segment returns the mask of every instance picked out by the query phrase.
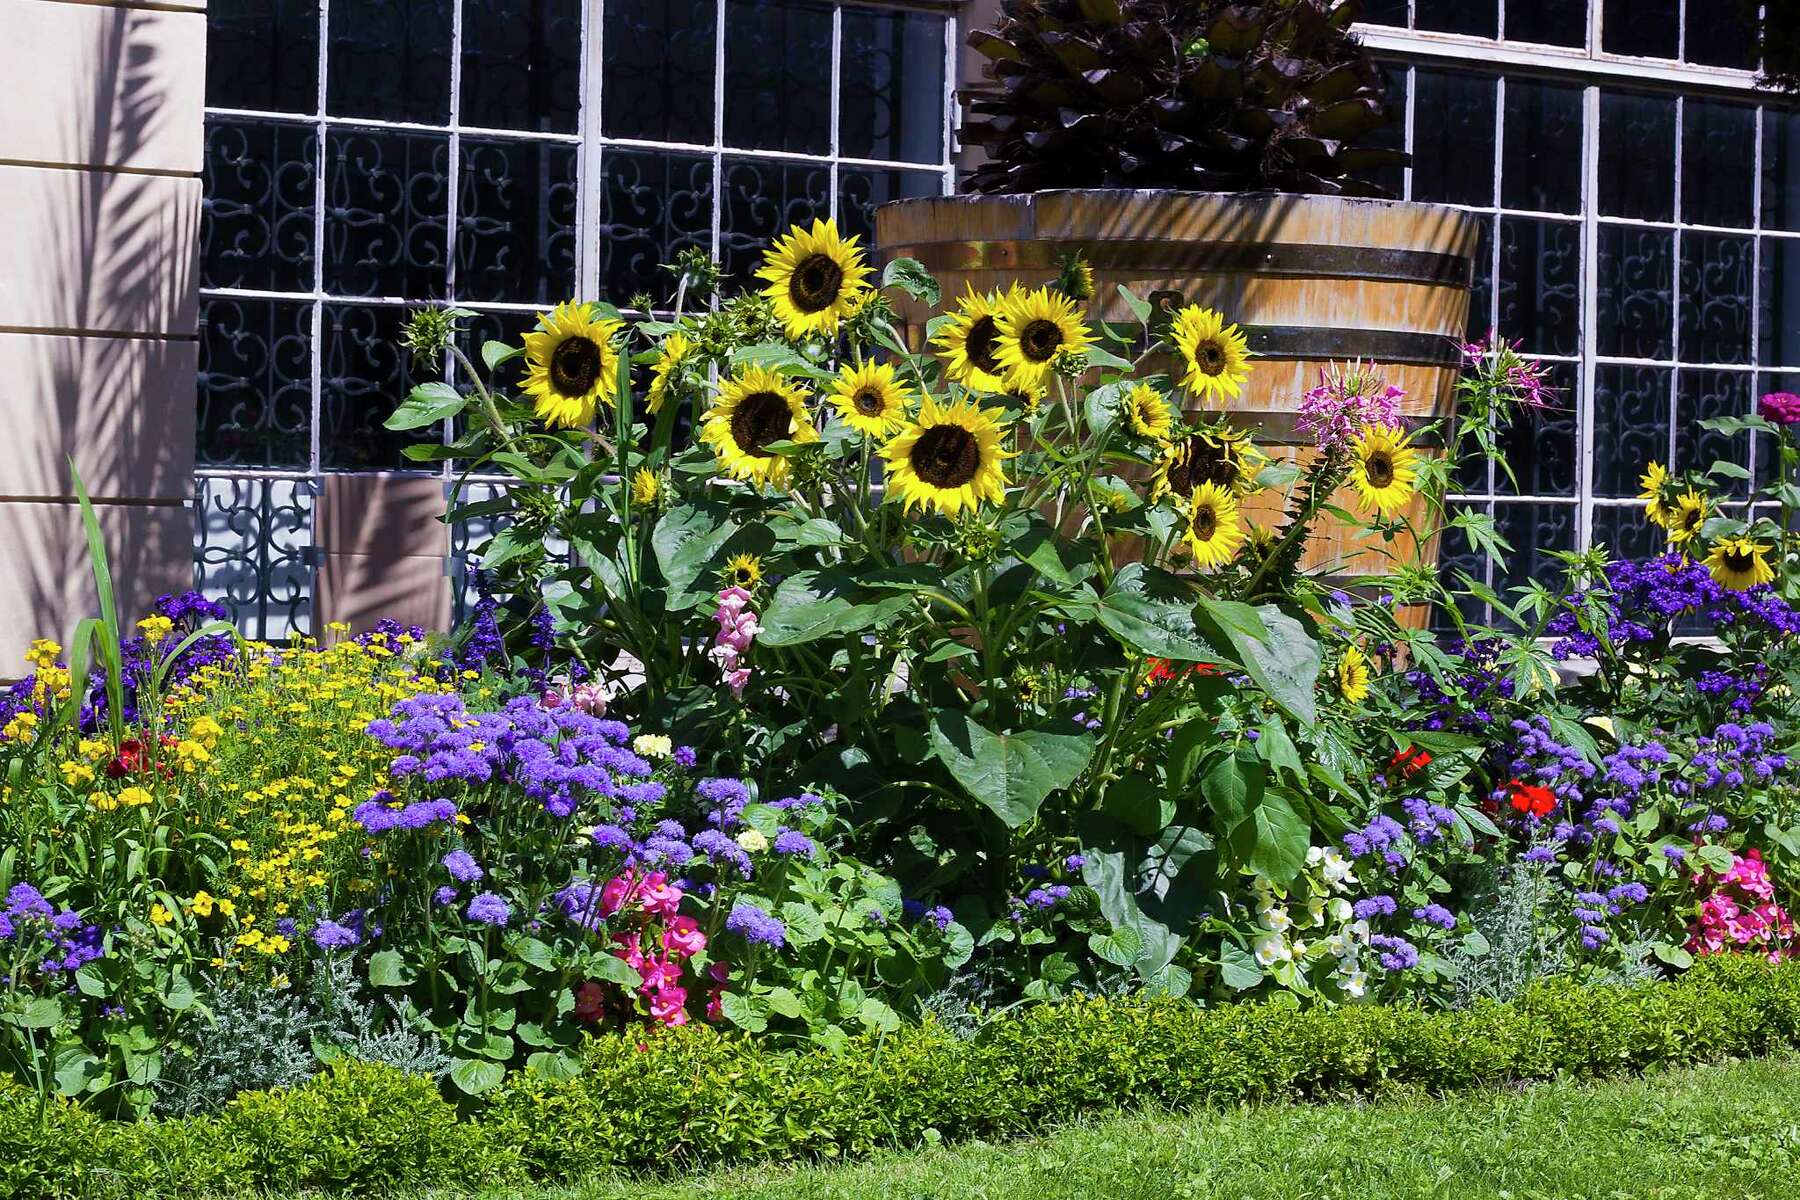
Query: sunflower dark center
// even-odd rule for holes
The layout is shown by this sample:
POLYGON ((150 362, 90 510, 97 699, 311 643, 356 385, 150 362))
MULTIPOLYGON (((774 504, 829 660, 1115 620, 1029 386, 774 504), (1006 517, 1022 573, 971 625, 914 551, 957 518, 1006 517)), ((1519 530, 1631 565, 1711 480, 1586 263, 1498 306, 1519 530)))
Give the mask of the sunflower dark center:
POLYGON ((792 414, 785 399, 774 392, 757 392, 744 397, 737 405, 731 417, 730 427, 733 440, 744 453, 767 457, 763 447, 790 437, 792 414))
POLYGON ((1186 442, 1182 451, 1168 471, 1168 485, 1175 494, 1184 498, 1190 496, 1196 487, 1206 483, 1212 483, 1222 488, 1234 487, 1238 481, 1239 470, 1235 459, 1224 446, 1200 437, 1192 437, 1186 442))
POLYGON ((735 582, 745 585, 755 581, 755 572, 748 566, 740 565, 735 570, 735 582))
POLYGON ((858 412, 865 416, 872 417, 881 415, 885 410, 883 397, 879 390, 874 388, 864 388, 853 394, 852 403, 858 412))
POLYGON ((980 446, 974 434, 958 425, 938 425, 925 430, 912 445, 909 458, 912 468, 919 478, 935 488, 960 488, 974 479, 980 466, 980 446))
POLYGON ((1033 362, 1048 362, 1055 354, 1064 341, 1063 332, 1055 322, 1037 318, 1027 323, 1019 336, 1022 353, 1033 362))
POLYGON ((1216 341, 1207 341, 1196 345, 1195 356, 1196 364, 1203 373, 1209 375, 1220 375, 1225 369, 1227 360, 1223 347, 1216 341))
POLYGON ((1687 508, 1681 516, 1683 530, 1695 530, 1701 522, 1703 515, 1702 509, 1696 508, 1687 508))
POLYGON ((1726 569, 1735 573, 1743 573, 1751 571, 1754 566, 1755 560, 1753 555, 1737 551, 1728 551, 1722 555, 1722 561, 1726 569))
POLYGON ((798 265, 791 275, 789 286, 790 298, 796 308, 807 313, 822 311, 836 302, 841 292, 844 276, 843 269, 826 254, 814 254, 798 265))
POLYGON ((604 357, 600 345, 591 338, 577 335, 566 338, 552 352, 548 370, 549 381, 554 390, 563 396, 578 397, 587 395, 598 382, 603 366, 604 357))
POLYGON ((1216 532, 1218 527, 1217 515, 1210 506, 1201 506, 1192 514, 1191 527, 1195 536, 1203 541, 1210 540, 1216 532))
POLYGON ((982 316, 970 326, 965 338, 965 353, 973 364, 986 373, 997 374, 1000 368, 996 353, 998 330, 995 320, 989 316, 982 316))
POLYGON ((1365 462, 1365 473, 1371 487, 1382 488, 1390 486, 1394 481, 1395 476, 1394 465, 1390 456, 1384 452, 1378 451, 1368 456, 1365 462))

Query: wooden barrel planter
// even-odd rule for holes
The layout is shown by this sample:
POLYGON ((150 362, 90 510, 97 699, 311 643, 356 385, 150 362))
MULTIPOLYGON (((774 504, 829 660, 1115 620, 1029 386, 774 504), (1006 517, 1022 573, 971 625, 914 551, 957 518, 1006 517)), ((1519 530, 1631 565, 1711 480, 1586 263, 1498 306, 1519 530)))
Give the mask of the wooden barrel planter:
MULTIPOLYGON (((1217 309, 1242 328, 1257 359, 1242 396, 1224 407, 1269 454, 1304 462, 1314 451, 1294 428, 1299 401, 1327 367, 1357 359, 1379 364, 1386 379, 1408 393, 1402 409, 1412 424, 1452 416, 1479 232, 1474 216, 1445 206, 1318 196, 1071 189, 1022 195, 933 197, 890 202, 875 213, 876 244, 883 259, 916 258, 941 281, 947 305, 969 285, 982 292, 1017 280, 1031 287, 1055 279, 1063 255, 1079 250, 1093 266, 1097 284, 1090 320, 1136 323, 1115 285, 1164 304, 1196 303, 1217 309)), ((1396 560, 1436 563, 1435 537, 1420 545, 1360 541, 1352 529, 1325 518, 1316 526, 1302 563, 1305 569, 1346 579, 1391 573, 1396 560)), ((1246 505, 1248 519, 1263 525, 1276 521, 1283 497, 1265 494, 1246 505)), ((916 304, 901 309, 915 344, 922 338, 924 309, 916 304)), ((1426 527, 1426 502, 1421 496, 1407 514, 1416 527, 1426 527)), ((1351 509, 1355 498, 1346 488, 1334 500, 1351 509)))

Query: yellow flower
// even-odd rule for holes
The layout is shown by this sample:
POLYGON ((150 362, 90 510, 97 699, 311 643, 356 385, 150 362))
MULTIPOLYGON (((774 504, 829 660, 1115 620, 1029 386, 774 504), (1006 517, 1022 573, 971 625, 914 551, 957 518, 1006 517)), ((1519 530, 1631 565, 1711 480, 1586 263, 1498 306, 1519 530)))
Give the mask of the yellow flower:
POLYGON ((1385 425, 1375 425, 1363 428, 1351 441, 1352 461, 1349 482, 1358 495, 1360 507, 1365 511, 1377 511, 1385 517, 1392 517, 1403 509, 1415 490, 1417 453, 1404 432, 1385 425))
POLYGON ((1156 389, 1145 383, 1140 383, 1127 394, 1124 404, 1127 427, 1138 437, 1157 442, 1165 442, 1170 437, 1173 426, 1173 415, 1169 403, 1156 389))
POLYGON ((979 294, 970 284, 955 313, 951 314, 932 339, 933 345, 938 346, 947 377, 977 391, 998 392, 1004 389, 1003 370, 996 355, 999 335, 997 321, 1005 300, 997 293, 979 294))
POLYGON ((147 790, 138 786, 132 786, 124 789, 118 794, 117 803, 122 806, 129 807, 141 807, 153 803, 155 797, 147 790))
POLYGON ((1188 391, 1204 399, 1219 397, 1234 399, 1240 395, 1243 383, 1250 374, 1249 353, 1245 336, 1235 324, 1228 325, 1219 311, 1189 304, 1176 313, 1171 326, 1171 337, 1185 370, 1182 382, 1188 391))
POLYGON ((97 777, 92 767, 86 764, 73 761, 64 761, 58 768, 66 785, 72 787, 76 787, 92 782, 97 777))
POLYGON ((1152 480, 1151 497, 1153 501, 1171 495, 1185 501, 1200 484, 1213 483, 1241 497, 1257 490, 1256 479, 1266 457, 1253 445, 1247 433, 1226 427, 1196 431, 1171 443, 1162 454, 1152 480))
POLYGON ((766 451, 765 446, 784 441, 809 444, 820 439, 805 406, 803 389, 772 369, 751 366, 722 384, 718 400, 709 411, 702 428, 702 438, 713 450, 724 472, 737 480, 783 486, 791 473, 788 458, 766 451))
POLYGON ((189 727, 189 733, 191 738, 210 750, 214 749, 225 731, 210 715, 202 715, 194 720, 189 727))
POLYGON ((120 805, 117 798, 109 794, 103 793, 93 793, 88 800, 97 811, 108 812, 116 810, 120 805))
POLYGON ((727 560, 722 574, 728 585, 748 590, 755 587, 762 580, 763 574, 760 557, 745 553, 740 553, 727 560))
POLYGON ((656 474, 646 467, 640 467, 633 475, 630 488, 630 498, 633 507, 648 508, 655 504, 661 489, 660 482, 656 474))
POLYGON ((1677 547, 1683 547, 1697 538, 1707 518, 1708 506, 1706 498, 1694 489, 1690 488, 1678 497, 1673 508, 1663 508, 1665 526, 1670 544, 1677 547))
POLYGON ((599 318, 592 306, 571 301, 558 305, 552 312, 538 315, 539 330, 523 336, 526 361, 525 393, 535 398, 535 413, 549 428, 584 426, 592 421, 599 402, 612 406, 619 359, 613 339, 624 324, 620 320, 599 318))
POLYGON ((647 734, 637 736, 632 742, 634 752, 645 758, 667 758, 672 752, 673 748, 672 739, 666 735, 652 735, 647 734))
POLYGON ((235 914, 235 905, 233 901, 223 898, 219 898, 216 902, 218 912, 223 916, 229 917, 235 914))
POLYGON ((950 517, 985 502, 1001 502, 1007 482, 1002 463, 1012 455, 1001 447, 1004 433, 995 413, 963 400, 941 408, 932 397, 926 396, 916 423, 909 424, 882 447, 881 454, 886 465, 889 495, 899 499, 908 513, 917 507, 929 507, 950 517))
POLYGON ((653 415, 660 413, 668 397, 672 378, 699 346, 684 333, 677 331, 669 334, 660 346, 658 357, 652 365, 652 378, 647 395, 647 411, 653 415))
POLYGON ((1723 539, 1715 543, 1705 562, 1713 578, 1723 586, 1740 591, 1771 582, 1775 574, 1766 559, 1768 547, 1762 543, 1740 537, 1723 539))
POLYGON ((186 907, 197 916, 206 917, 212 915, 215 905, 215 899, 205 890, 198 892, 187 902, 186 907))
POLYGON ((1660 525, 1664 524, 1670 512, 1663 498, 1670 481, 1669 473, 1659 462, 1649 461, 1639 481, 1641 490, 1638 498, 1647 502, 1646 514, 1651 522, 1660 525))
POLYGON ((153 925, 160 926, 169 924, 173 919, 173 915, 162 903, 153 903, 150 909, 149 918, 153 925))
POLYGON ((1005 301, 997 320, 997 342, 995 354, 1008 386, 1027 389, 1046 387, 1058 361, 1063 355, 1084 353, 1093 342, 1092 334, 1079 318, 1077 305, 1063 295, 1043 288, 1014 294, 1005 301))
POLYGON ((174 628, 173 622, 167 617, 159 614, 147 617, 137 622, 137 628, 142 632, 146 642, 152 646, 158 645, 172 633, 174 628))
POLYGON ((879 439, 889 436, 905 424, 914 393, 900 381, 892 364, 869 361, 859 367, 848 364, 843 366, 831 389, 831 401, 846 424, 869 437, 879 439))
POLYGON ((17 713, 0 731, 0 737, 13 741, 22 741, 30 737, 40 723, 40 719, 36 713, 26 710, 17 713))
POLYGON ((63 649, 60 644, 52 640, 39 638, 32 641, 25 657, 28 663, 41 670, 55 667, 63 649))
POLYGON ((190 772, 202 764, 210 761, 211 756, 207 748, 199 742, 191 740, 181 740, 176 747, 177 762, 190 772))
POLYGON ((1188 502, 1186 526, 1183 541, 1200 570, 1210 570, 1230 561, 1245 538, 1236 499, 1231 491, 1209 482, 1195 488, 1188 502))
POLYGON ((841 238, 834 221, 816 219, 810 229, 797 225, 774 243, 756 275, 769 285, 764 289, 788 337, 796 339, 834 332, 841 321, 859 309, 870 271, 856 237, 841 238))
POLYGON ((1336 677, 1340 694, 1348 704, 1360 704, 1370 693, 1371 674, 1368 661, 1360 649, 1353 645, 1346 648, 1336 668, 1336 677))

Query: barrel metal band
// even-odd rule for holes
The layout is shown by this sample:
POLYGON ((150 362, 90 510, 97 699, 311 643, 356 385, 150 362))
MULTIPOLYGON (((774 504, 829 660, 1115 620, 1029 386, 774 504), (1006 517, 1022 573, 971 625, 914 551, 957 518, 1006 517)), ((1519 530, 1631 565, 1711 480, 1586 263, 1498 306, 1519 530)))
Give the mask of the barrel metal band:
POLYGON ((1397 364, 1449 368, 1459 368, 1463 361, 1460 341, 1444 335, 1401 330, 1378 330, 1299 326, 1268 326, 1246 325, 1242 327, 1250 350, 1259 358, 1278 361, 1362 360, 1382 364, 1397 364))
POLYGON ((1197 273, 1252 273, 1274 277, 1333 278, 1469 287, 1472 282, 1472 260, 1462 255, 1416 250, 1303 243, 1217 242, 1146 239, 1116 240, 1057 240, 951 241, 884 247, 884 258, 913 257, 931 271, 1007 270, 1012 271, 1056 271, 1064 254, 1079 251, 1096 270, 1167 277, 1197 273))

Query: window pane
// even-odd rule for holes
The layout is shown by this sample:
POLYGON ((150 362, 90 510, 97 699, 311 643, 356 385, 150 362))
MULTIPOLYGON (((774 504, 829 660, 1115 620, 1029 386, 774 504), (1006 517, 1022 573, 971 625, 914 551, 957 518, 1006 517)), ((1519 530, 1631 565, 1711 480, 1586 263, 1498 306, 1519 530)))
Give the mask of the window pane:
POLYGON ((305 469, 309 464, 310 444, 312 316, 310 303, 203 297, 199 317, 198 429, 198 461, 201 465, 305 469))
POLYGON ((1633 496, 1640 490, 1637 481, 1647 460, 1666 461, 1668 454, 1672 372, 1669 368, 1601 364, 1597 367, 1593 408, 1595 424, 1593 489, 1596 496, 1633 496))
POLYGON ((330 44, 328 60, 327 112, 333 115, 440 124, 448 122, 453 0, 333 0, 330 6, 330 44))
MULTIPOLYGON (((1577 506, 1573 504, 1535 504, 1516 502, 1500 502, 1495 505, 1496 531, 1515 551, 1507 557, 1504 570, 1495 568, 1493 585, 1496 592, 1510 600, 1508 593, 1535 580, 1556 583, 1565 569, 1551 554, 1556 551, 1572 551, 1575 546, 1577 506)), ((1496 614, 1497 621, 1506 619, 1496 614)))
POLYGON ((609 136, 710 145, 714 139, 715 28, 717 11, 714 0, 605 0, 604 79, 601 94, 603 132, 609 136))
POLYGON ((1678 0, 1605 0, 1602 18, 1602 46, 1606 53, 1672 59, 1677 55, 1678 23, 1678 0))
MULTIPOLYGON (((1474 597, 1455 591, 1462 586, 1455 572, 1460 570, 1476 580, 1485 583, 1488 564, 1486 556, 1474 548, 1465 532, 1457 527, 1445 526, 1439 544, 1439 561, 1440 577, 1446 587, 1456 592, 1456 602, 1465 620, 1485 622, 1487 618, 1486 605, 1474 597)), ((1453 633, 1455 626, 1448 614, 1440 610, 1434 613, 1433 629, 1453 633)), ((1459 505, 1454 508, 1457 513, 1470 510, 1489 516, 1488 507, 1481 505, 1459 505)))
POLYGON ((1573 496, 1577 491, 1577 367, 1571 363, 1545 364, 1555 396, 1544 409, 1522 409, 1502 434, 1499 443, 1517 479, 1516 487, 1501 470, 1495 472, 1496 490, 1502 494, 1573 496))
POLYGON ((313 126, 211 117, 206 122, 201 238, 202 286, 242 288, 268 291, 311 292, 314 286, 313 241, 317 142, 313 126))
POLYGON ((1505 82, 1505 98, 1502 200, 1506 207, 1576 214, 1581 208, 1582 89, 1575 87, 1509 77, 1505 82))
POLYGON ((1408 9, 1408 0, 1365 0, 1362 21, 1371 24, 1379 24, 1402 28, 1407 27, 1408 9))
POLYGON ((830 152, 830 97, 832 38, 832 11, 829 5, 793 0, 770 2, 730 0, 726 15, 725 78, 725 141, 728 146, 818 154, 830 152))
MULTIPOLYGON (((1753 380, 1749 373, 1683 370, 1679 373, 1675 429, 1677 435, 1671 469, 1677 473, 1689 470, 1705 471, 1717 460, 1750 468, 1749 432, 1728 435, 1701 429, 1700 422, 1714 418, 1747 415, 1754 411, 1753 380)), ((1721 494, 1738 497, 1747 497, 1747 481, 1723 480, 1714 487, 1721 494)))
POLYGON ((458 300, 553 303, 572 297, 575 291, 577 182, 575 146, 562 143, 537 143, 512 139, 464 139, 460 143, 456 292, 458 300))
POLYGON ((1766 106, 1763 111, 1763 179, 1761 193, 1761 228, 1800 231, 1800 113, 1788 112, 1766 106))
POLYGON ((1665 359, 1672 357, 1673 297, 1673 233, 1660 230, 1604 225, 1599 230, 1599 263, 1597 272, 1599 353, 1607 356, 1665 359))
POLYGON ((1685 61, 1705 65, 1750 70, 1757 66, 1756 46, 1757 35, 1753 19, 1745 15, 1740 5, 1709 0, 1687 0, 1687 16, 1683 57, 1685 61))
POLYGON ((333 130, 327 138, 327 170, 325 290, 332 293, 430 299, 444 298, 447 290, 446 249, 448 136, 333 130))
POLYGON ((1587 4, 1581 0, 1505 0, 1505 35, 1507 40, 1585 48, 1588 23, 1587 4))
POLYGON ((1749 228, 1752 221, 1755 148, 1755 109, 1749 106, 1688 98, 1683 106, 1682 218, 1683 222, 1749 228))
POLYGON ((466 126, 572 133, 577 129, 581 93, 580 68, 582 17, 580 0, 463 0, 462 57, 460 124, 466 126))
POLYGON ((1522 342, 1526 353, 1565 356, 1578 354, 1581 263, 1579 226, 1572 223, 1517 217, 1501 218, 1499 298, 1499 332, 1508 339, 1522 342))
POLYGON ((1593 545, 1604 546, 1614 559, 1645 559, 1662 553, 1665 548, 1666 538, 1663 530, 1649 522, 1645 508, 1640 505, 1607 505, 1595 507, 1592 514, 1591 541, 1593 545))
POLYGON ((1425 30, 1472 35, 1491 38, 1498 35, 1497 0, 1415 0, 1415 28, 1425 30))
POLYGON ((313 113, 318 106, 318 78, 319 16, 317 0, 238 0, 231 4, 215 4, 206 15, 207 39, 205 105, 213 107, 313 113))
POLYGON ((845 7, 842 11, 840 153, 846 157, 941 163, 945 154, 945 20, 929 13, 845 7))
POLYGON ((943 190, 943 175, 933 172, 873 169, 842 167, 839 173, 838 223, 844 234, 862 236, 865 248, 873 243, 875 209, 890 201, 905 198, 939 195, 943 190))
POLYGON ((701 155, 608 148, 603 153, 604 186, 600 228, 590 234, 601 247, 601 296, 621 306, 642 291, 661 303, 672 290, 674 277, 658 268, 692 245, 711 249, 714 196, 712 159, 701 155))
POLYGON ((1751 356, 1751 327, 1754 238, 1684 232, 1681 245, 1680 308, 1680 356, 1683 362, 1726 363, 1749 363, 1751 356))
POLYGON ((727 278, 741 285, 749 285, 770 241, 795 224, 829 216, 829 169, 823 164, 796 164, 742 158, 725 160, 722 188, 723 208, 720 257, 727 278))
POLYGON ((1484 216, 1479 219, 1479 241, 1475 256, 1468 323, 1469 340, 1478 340, 1496 326, 1496 318, 1493 310, 1494 298, 1494 218, 1484 216))
MULTIPOLYGON (((1381 69, 1385 85, 1384 98, 1394 119, 1369 132, 1362 140, 1366 147, 1406 151, 1405 115, 1410 72, 1398 65, 1389 65, 1381 69)), ((1363 169, 1357 173, 1382 191, 1389 198, 1404 198, 1407 172, 1402 164, 1363 169)))
POLYGON ((361 470, 401 469, 411 466, 401 453, 404 445, 439 442, 442 430, 436 425, 400 433, 386 429, 383 422, 417 381, 412 374, 410 356, 398 341, 409 310, 401 305, 364 306, 326 304, 323 317, 321 404, 321 456, 324 469, 361 470))
POLYGON ((1675 101, 1671 98, 1603 91, 1600 102, 1599 210, 1602 214, 1649 220, 1673 220, 1674 214, 1675 101))
POLYGON ((1420 68, 1415 73, 1413 199, 1485 206, 1494 204, 1494 164, 1496 79, 1463 72, 1445 72, 1420 68))
POLYGON ((1762 238, 1760 252, 1760 273, 1757 310, 1758 322, 1758 361, 1763 366, 1800 367, 1800 240, 1781 238, 1762 238))

